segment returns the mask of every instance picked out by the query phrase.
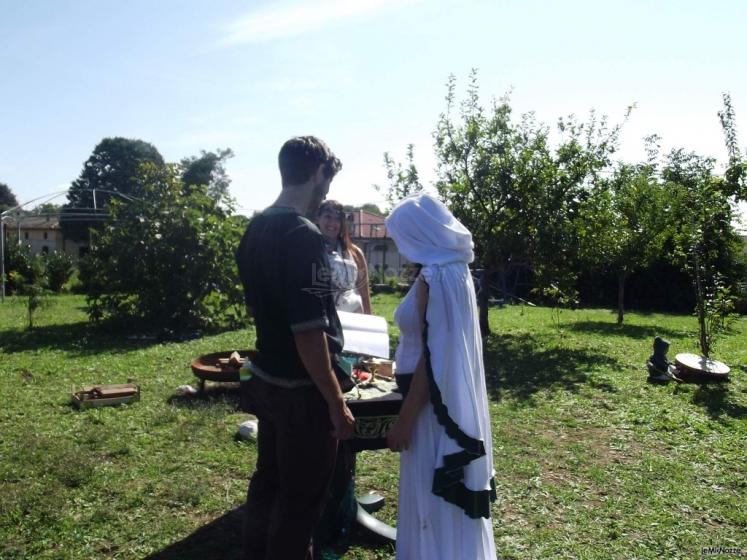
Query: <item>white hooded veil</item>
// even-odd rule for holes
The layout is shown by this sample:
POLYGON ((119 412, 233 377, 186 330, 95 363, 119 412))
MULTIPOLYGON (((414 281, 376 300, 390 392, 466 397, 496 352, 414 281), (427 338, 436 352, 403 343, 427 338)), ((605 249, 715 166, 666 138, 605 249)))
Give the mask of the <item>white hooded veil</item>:
POLYGON ((395 241, 400 253, 413 262, 423 265, 421 273, 429 288, 423 344, 430 397, 434 412, 444 431, 438 443, 438 461, 434 472, 432 492, 463 509, 471 518, 490 517, 490 502, 495 500, 491 432, 487 401, 481 339, 474 286, 468 265, 474 258, 471 233, 458 221, 440 201, 425 193, 406 198, 396 205, 385 222, 389 234, 395 241))

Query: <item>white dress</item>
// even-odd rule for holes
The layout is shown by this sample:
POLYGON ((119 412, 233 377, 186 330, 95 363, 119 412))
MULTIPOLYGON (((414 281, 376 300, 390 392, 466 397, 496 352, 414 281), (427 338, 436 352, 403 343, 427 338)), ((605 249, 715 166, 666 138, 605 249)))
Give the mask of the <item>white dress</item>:
MULTIPOLYGON (((446 501, 432 492, 434 468, 442 466, 443 449, 439 449, 439 443, 444 437, 444 429, 437 420, 432 404, 428 402, 420 412, 414 426, 409 449, 401 453, 396 552, 396 560, 494 560, 496 556, 491 518, 470 518, 461 508, 446 501)), ((400 330, 400 339, 396 354, 397 370, 405 373, 414 372, 422 351, 422 335, 416 299, 416 286, 419 279, 412 287, 395 312, 394 319, 400 330)))
POLYGON ((398 374, 413 374, 422 354, 422 332, 417 308, 416 293, 417 284, 422 281, 419 276, 394 312, 394 321, 400 332, 398 345, 395 352, 395 361, 398 374))
POLYGON ((339 244, 336 249, 327 251, 327 257, 331 273, 331 281, 332 287, 335 291, 335 306, 338 311, 342 311, 354 313, 363 313, 363 307, 362 298, 357 285, 358 275, 358 268, 353 258, 349 255, 344 254, 339 244))

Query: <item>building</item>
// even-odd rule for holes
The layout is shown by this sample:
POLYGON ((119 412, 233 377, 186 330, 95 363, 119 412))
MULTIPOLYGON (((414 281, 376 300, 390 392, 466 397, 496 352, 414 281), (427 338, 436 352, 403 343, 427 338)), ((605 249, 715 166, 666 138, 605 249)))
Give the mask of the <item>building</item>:
POLYGON ((387 234, 384 222, 386 218, 360 209, 347 214, 348 231, 354 244, 361 249, 366 259, 369 270, 369 276, 375 279, 374 282, 379 283, 385 280, 401 277, 404 268, 409 262, 406 258, 400 255, 394 242, 387 234))
POLYGON ((68 253, 74 258, 78 258, 84 254, 87 247, 86 244, 76 242, 64 237, 59 224, 59 218, 55 216, 22 216, 18 217, 6 217, 4 220, 6 243, 18 242, 19 238, 22 243, 30 246, 31 253, 35 255, 57 251, 68 253))

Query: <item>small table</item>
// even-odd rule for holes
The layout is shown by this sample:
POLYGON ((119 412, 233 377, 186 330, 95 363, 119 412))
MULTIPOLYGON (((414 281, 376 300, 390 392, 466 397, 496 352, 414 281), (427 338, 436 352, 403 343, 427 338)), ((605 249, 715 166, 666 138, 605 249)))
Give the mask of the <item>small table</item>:
MULTIPOLYGON (((346 443, 349 449, 356 453, 366 450, 387 449, 386 435, 399 414, 403 399, 402 394, 396 391, 398 385, 393 381, 375 377, 373 383, 367 383, 353 389, 345 395, 347 404, 355 419, 355 430, 353 438, 346 443)), ((380 521, 369 513, 361 502, 357 500, 356 522, 370 532, 385 540, 392 542, 396 542, 396 528, 380 521)))
POLYGON ((399 413, 403 401, 402 394, 396 391, 397 386, 394 381, 377 377, 372 383, 368 383, 357 386, 345 395, 346 402, 356 420, 354 438, 350 443, 352 450, 357 451, 383 449, 387 448, 386 436, 399 413))

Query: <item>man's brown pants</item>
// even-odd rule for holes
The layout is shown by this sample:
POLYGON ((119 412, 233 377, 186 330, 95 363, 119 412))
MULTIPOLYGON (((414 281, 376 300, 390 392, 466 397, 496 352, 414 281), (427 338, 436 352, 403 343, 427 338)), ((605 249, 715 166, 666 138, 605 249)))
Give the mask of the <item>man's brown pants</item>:
POLYGON ((315 386, 288 389, 279 387, 254 377, 242 383, 242 398, 245 405, 258 419, 258 454, 256 470, 249 484, 244 515, 242 560, 313 560, 312 535, 323 510, 336 457, 337 441, 330 435, 332 428, 326 403, 315 386))

